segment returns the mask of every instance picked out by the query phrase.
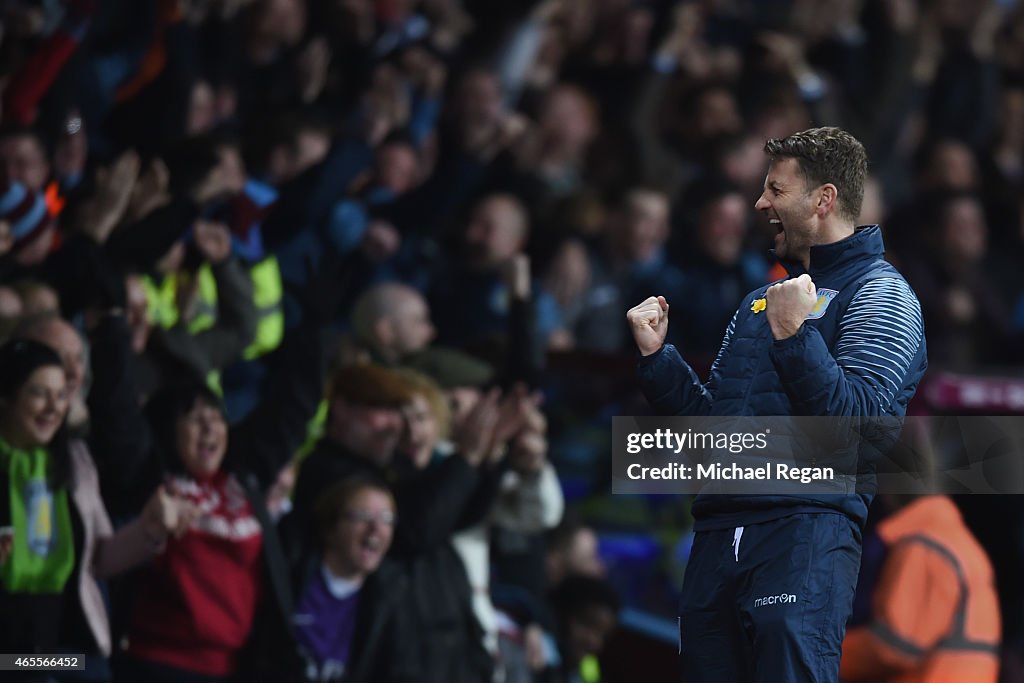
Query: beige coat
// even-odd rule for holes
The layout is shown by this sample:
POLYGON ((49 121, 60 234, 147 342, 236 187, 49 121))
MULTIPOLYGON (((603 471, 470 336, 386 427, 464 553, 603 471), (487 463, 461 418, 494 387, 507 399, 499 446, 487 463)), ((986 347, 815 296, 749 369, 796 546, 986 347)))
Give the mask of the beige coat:
POLYGON ((97 471, 84 441, 76 439, 69 443, 71 466, 71 498, 80 516, 84 532, 82 555, 77 561, 84 570, 80 572, 77 586, 84 615, 102 654, 109 656, 112 649, 109 619, 97 580, 108 578, 145 561, 153 555, 155 548, 146 535, 138 518, 114 532, 101 497, 97 471))

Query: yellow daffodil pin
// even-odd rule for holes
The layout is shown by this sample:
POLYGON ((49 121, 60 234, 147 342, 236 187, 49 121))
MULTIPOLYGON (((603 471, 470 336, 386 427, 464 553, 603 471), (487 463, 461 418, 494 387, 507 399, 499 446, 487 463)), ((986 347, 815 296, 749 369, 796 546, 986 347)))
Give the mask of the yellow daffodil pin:
POLYGON ((759 313, 765 310, 766 306, 766 298, 760 298, 753 301, 750 310, 755 314, 759 313))

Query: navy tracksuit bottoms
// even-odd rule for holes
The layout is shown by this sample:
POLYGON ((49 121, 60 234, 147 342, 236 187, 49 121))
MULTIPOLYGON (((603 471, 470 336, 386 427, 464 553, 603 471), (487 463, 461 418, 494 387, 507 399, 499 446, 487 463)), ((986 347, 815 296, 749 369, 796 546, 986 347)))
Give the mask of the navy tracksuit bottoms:
POLYGON ((837 683, 842 644, 852 605, 859 570, 861 549, 860 532, 853 522, 843 514, 823 512, 788 516, 773 521, 730 529, 697 532, 682 589, 679 625, 683 683, 837 683))

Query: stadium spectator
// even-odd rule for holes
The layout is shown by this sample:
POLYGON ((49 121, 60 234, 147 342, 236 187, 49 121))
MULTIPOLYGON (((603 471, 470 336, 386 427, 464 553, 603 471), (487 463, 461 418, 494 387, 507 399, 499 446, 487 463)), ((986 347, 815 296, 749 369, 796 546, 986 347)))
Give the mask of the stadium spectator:
POLYGON ((367 351, 372 360, 390 365, 398 364, 405 358, 426 348, 435 335, 428 302, 416 289, 394 282, 388 282, 372 286, 361 294, 354 304, 351 316, 355 339, 358 345, 367 351))
MULTIPOLYGON (((137 519, 114 532, 101 498, 97 470, 82 441, 68 439, 66 419, 69 406, 69 393, 62 359, 47 346, 31 340, 15 339, 0 348, 0 512, 6 532, 0 548, 0 614, 0 649, 10 652, 55 653, 59 647, 70 647, 81 653, 111 655, 112 641, 109 619, 98 581, 116 575, 153 557, 169 536, 181 534, 193 514, 190 503, 162 489, 152 493, 137 519)), ((18 680, 46 680, 43 674, 18 680)))
MULTIPOLYGON (((487 344, 506 337, 512 297, 509 279, 514 260, 524 252, 529 236, 529 216, 524 205, 510 194, 489 195, 477 203, 462 234, 461 253, 435 280, 429 296, 440 342, 470 348, 487 344)), ((540 289, 535 296, 535 337, 542 348, 565 348, 571 341, 565 328, 556 301, 546 292, 540 289)))
POLYGON ((985 358, 994 363, 1009 359, 1011 316, 1010 307, 1005 295, 993 282, 989 274, 986 259, 989 230, 981 203, 974 195, 967 193, 946 193, 944 197, 937 199, 930 211, 932 231, 925 239, 924 248, 930 251, 925 257, 907 258, 907 272, 920 298, 925 324, 936 340, 930 346, 930 352, 941 366, 960 371, 975 369, 978 359, 985 358))
POLYGON ((568 240, 557 255, 547 281, 559 304, 576 348, 609 353, 623 352, 628 340, 628 329, 621 320, 622 302, 633 300, 653 286, 679 297, 683 296, 684 273, 670 262, 666 249, 670 228, 669 203, 665 194, 642 188, 633 188, 625 194, 619 206, 610 213, 603 242, 590 249, 577 240, 568 240))
POLYGON ((78 433, 84 432, 88 419, 88 410, 86 400, 89 389, 88 375, 89 361, 87 348, 79 331, 56 315, 45 316, 27 319, 18 332, 18 336, 34 340, 49 346, 61 356, 64 365, 69 397, 68 424, 69 428, 78 433))
POLYGON ((304 537, 311 527, 312 507, 320 493, 332 483, 356 474, 374 476, 387 481, 393 477, 387 475, 403 432, 402 408, 410 401, 409 389, 396 373, 381 366, 368 364, 339 367, 331 376, 326 396, 328 407, 324 436, 301 464, 293 497, 295 504, 290 521, 300 546, 306 542, 304 537))
MULTIPOLYGON (((139 423, 138 443, 150 443, 150 451, 138 454, 129 464, 138 480, 163 480, 166 490, 193 502, 198 512, 181 537, 170 540, 142 575, 133 602, 127 649, 118 664, 117 680, 174 680, 193 675, 220 681, 232 676, 272 676, 275 648, 287 641, 292 604, 287 559, 266 506, 266 495, 301 442, 320 397, 325 355, 322 335, 316 326, 295 328, 281 348, 282 359, 260 404, 244 421, 229 430, 221 402, 201 378, 183 378, 162 387, 146 404, 147 422, 139 423)), ((127 328, 122 329, 122 346, 128 346, 127 328)), ((129 501, 132 495, 121 490, 118 498, 129 501)))
POLYGON ((541 675, 540 681, 556 683, 570 683, 577 680, 598 683, 602 680, 598 659, 607 640, 617 626, 620 607, 620 600, 613 587, 604 579, 587 576, 568 576, 552 590, 551 600, 556 622, 556 629, 559 657, 541 675))
POLYGON ((397 512, 394 498, 383 482, 355 475, 329 486, 317 501, 315 515, 319 552, 313 562, 303 569, 294 618, 296 639, 303 662, 302 680, 318 683, 341 681, 348 683, 410 683, 421 679, 418 636, 408 608, 408 580, 398 565, 385 558, 392 541, 397 512))
MULTIPOLYGON (((687 357, 702 367, 709 367, 718 350, 722 332, 729 325, 728 302, 738 301, 745 293, 768 281, 768 263, 763 256, 748 248, 750 228, 749 203, 739 191, 727 185, 702 186, 700 209, 695 224, 688 232, 692 239, 680 261, 684 264, 685 282, 681 299, 687 303, 681 310, 682 348, 687 357)), ((659 283, 659 291, 666 291, 659 283)))

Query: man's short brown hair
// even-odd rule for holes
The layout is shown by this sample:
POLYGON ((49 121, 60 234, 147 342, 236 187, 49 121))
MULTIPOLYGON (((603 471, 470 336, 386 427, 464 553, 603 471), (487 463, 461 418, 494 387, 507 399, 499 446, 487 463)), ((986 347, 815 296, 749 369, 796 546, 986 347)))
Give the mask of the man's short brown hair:
POLYGON ((816 186, 828 183, 835 185, 838 191, 839 215, 854 222, 858 219, 863 201, 865 179, 867 174, 867 154, 862 144, 848 132, 836 127, 819 127, 792 134, 782 139, 772 138, 765 143, 764 150, 772 161, 790 158, 796 159, 809 189, 816 186))

